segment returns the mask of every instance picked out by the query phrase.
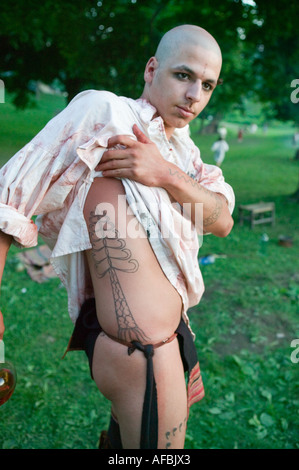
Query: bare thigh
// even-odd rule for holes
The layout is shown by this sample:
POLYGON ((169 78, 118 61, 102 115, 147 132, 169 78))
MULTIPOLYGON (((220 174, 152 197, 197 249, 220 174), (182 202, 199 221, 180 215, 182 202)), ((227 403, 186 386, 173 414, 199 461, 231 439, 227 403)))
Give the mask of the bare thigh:
MULTIPOLYGON (((104 335, 100 335, 96 342, 93 361, 93 376, 98 387, 105 397, 111 401, 113 411, 119 423, 123 449, 138 449, 140 445, 142 414, 146 381, 146 360, 141 352, 136 350, 132 355, 128 356, 126 347, 115 342, 104 335)), ((157 388, 158 404, 158 449, 183 449, 184 445, 187 419, 187 397, 184 372, 179 350, 177 339, 155 350, 153 361, 154 365, 154 374, 157 388)))
POLYGON ((101 326, 107 333, 129 341, 136 339, 143 343, 160 341, 174 332, 181 318, 182 300, 177 291, 166 277, 160 266, 143 229, 131 211, 126 202, 124 188, 120 181, 109 178, 95 178, 87 197, 84 209, 84 214, 92 243, 92 249, 86 252, 87 259, 94 289, 97 313, 101 326), (119 196, 124 197, 125 203, 120 206, 119 201, 119 196))

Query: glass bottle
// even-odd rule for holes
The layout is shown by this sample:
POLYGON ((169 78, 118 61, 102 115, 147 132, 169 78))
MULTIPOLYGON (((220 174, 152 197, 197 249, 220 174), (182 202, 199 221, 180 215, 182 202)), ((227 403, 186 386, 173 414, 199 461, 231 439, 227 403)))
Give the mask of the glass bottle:
POLYGON ((16 385, 16 371, 14 366, 12 363, 5 361, 5 349, 3 340, 0 340, 0 406, 7 402, 13 393, 16 385))

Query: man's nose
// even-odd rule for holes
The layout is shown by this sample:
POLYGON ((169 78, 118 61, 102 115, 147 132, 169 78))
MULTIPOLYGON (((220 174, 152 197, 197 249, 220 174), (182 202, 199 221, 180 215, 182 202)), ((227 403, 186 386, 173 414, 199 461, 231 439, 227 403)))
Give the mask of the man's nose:
POLYGON ((186 96, 190 101, 195 102, 200 101, 201 97, 202 89, 202 81, 200 80, 196 80, 196 82, 193 82, 189 87, 187 91, 186 96))

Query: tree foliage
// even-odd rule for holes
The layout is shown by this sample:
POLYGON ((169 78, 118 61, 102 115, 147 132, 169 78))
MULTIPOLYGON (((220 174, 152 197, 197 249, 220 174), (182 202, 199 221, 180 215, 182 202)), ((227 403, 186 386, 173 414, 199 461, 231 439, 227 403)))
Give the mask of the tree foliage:
POLYGON ((253 76, 253 88, 261 101, 269 103, 274 116, 283 120, 294 120, 299 126, 299 106, 291 100, 292 89, 291 84, 294 79, 299 79, 299 37, 297 31, 298 2, 294 0, 283 1, 273 0, 269 2, 265 0, 256 0, 256 7, 251 10, 253 18, 246 36, 247 50, 246 56, 252 63, 252 71, 249 77, 253 76))
POLYGON ((200 4, 191 0, 101 0, 56 1, 52 0, 18 0, 2 4, 1 13, 0 50, 1 76, 8 90, 15 94, 14 103, 20 107, 27 106, 32 94, 32 84, 39 80, 49 84, 55 80, 68 94, 69 101, 77 92, 88 88, 105 89, 136 98, 141 94, 143 86, 143 71, 148 58, 153 55, 160 39, 167 30, 177 25, 187 23, 198 24, 212 33, 220 44, 223 53, 222 86, 217 89, 206 112, 220 116, 232 106, 242 106, 243 99, 256 93, 262 101, 273 103, 273 109, 278 117, 285 119, 295 118, 293 104, 290 100, 290 79, 296 77, 298 42, 295 26, 295 0, 273 0, 270 4, 264 0, 256 0, 256 5, 238 0, 201 0, 200 4), (281 18, 285 26, 281 28, 281 18))

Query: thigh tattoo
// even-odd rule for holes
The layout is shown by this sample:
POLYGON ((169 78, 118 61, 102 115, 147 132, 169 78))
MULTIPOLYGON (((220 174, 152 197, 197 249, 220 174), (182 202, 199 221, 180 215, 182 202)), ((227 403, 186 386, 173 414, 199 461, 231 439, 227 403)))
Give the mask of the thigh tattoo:
POLYGON ((173 428, 171 431, 167 431, 165 434, 166 440, 166 444, 165 448, 169 449, 172 445, 173 438, 177 436, 177 434, 184 432, 185 432, 186 425, 187 421, 187 418, 185 418, 184 421, 180 422, 178 426, 173 428))
POLYGON ((119 233, 107 215, 107 210, 101 214, 97 214, 91 210, 89 218, 89 230, 92 247, 92 255, 96 272, 98 278, 102 278, 108 273, 111 284, 116 316, 118 327, 118 338, 128 341, 136 340, 143 343, 149 340, 144 333, 138 326, 135 321, 126 299, 125 295, 116 272, 120 271, 127 273, 134 273, 139 269, 139 264, 137 260, 132 258, 131 252, 126 246, 126 241, 119 237, 119 233))

